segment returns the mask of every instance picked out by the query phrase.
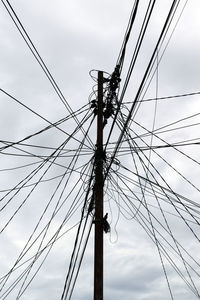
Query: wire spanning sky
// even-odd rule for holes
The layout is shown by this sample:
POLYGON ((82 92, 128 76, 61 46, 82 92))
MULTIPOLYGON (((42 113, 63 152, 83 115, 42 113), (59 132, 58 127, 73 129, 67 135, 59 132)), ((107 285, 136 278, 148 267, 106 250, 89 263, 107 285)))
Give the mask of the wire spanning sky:
MULTIPOLYGON (((0 7, 0 85, 1 125, 0 210, 1 214, 0 229, 0 299, 63 299, 90 300, 93 296, 93 220, 94 155, 96 139, 96 120, 90 100, 96 100, 95 72, 89 70, 103 70, 108 78, 113 73, 117 63, 121 64, 121 80, 113 105, 115 111, 104 128, 106 153, 104 171, 109 170, 105 183, 105 207, 112 232, 105 234, 104 257, 105 286, 104 291, 105 299, 150 300, 182 299, 187 300, 199 299, 199 265, 200 261, 199 252, 200 233, 199 206, 200 191, 199 180, 200 162, 199 151, 200 97, 199 77, 200 45, 199 32, 200 24, 199 13, 200 5, 198 0, 188 1, 159 0, 155 1, 87 1, 37 1, 2 1, 0 7)), ((109 90, 109 84, 105 83, 105 96, 109 90)))

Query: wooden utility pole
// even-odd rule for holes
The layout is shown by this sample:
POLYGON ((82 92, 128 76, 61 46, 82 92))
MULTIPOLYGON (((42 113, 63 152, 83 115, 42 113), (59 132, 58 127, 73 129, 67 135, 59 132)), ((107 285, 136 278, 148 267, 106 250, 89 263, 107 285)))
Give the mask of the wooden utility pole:
POLYGON ((95 166, 96 170, 95 179, 95 226, 94 249, 94 300, 103 300, 103 187, 104 183, 103 172, 103 156, 104 158, 103 151, 103 72, 99 70, 98 75, 98 105, 97 116, 97 144, 95 166))

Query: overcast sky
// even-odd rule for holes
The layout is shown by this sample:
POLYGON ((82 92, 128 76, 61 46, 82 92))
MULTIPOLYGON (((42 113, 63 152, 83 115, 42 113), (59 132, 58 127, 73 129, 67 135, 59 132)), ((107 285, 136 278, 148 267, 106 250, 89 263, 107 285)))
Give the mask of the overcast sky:
MULTIPOLYGON (((114 70, 134 1, 104 0, 56 0, 17 0, 10 2, 19 18, 71 107, 75 111, 89 103, 88 98, 95 83, 88 74, 91 69, 102 70, 111 74, 114 70)), ((105 235, 104 272, 104 299, 148 300, 172 300, 157 248, 138 221, 143 213, 148 220, 148 214, 142 204, 136 214, 131 213, 118 194, 111 191, 113 187, 109 180, 106 184, 105 208, 112 232, 105 235)), ((36 225, 49 201, 54 193, 61 177, 38 185, 20 210, 12 217, 31 191, 32 186, 23 189, 9 202, 16 191, 6 194, 36 168, 42 160, 31 156, 12 147, 1 152, 0 188, 2 208, 7 203, 9 204, 1 212, 1 229, 9 222, 0 237, 0 273, 1 279, 11 269, 34 230, 35 237, 49 221, 67 179, 67 175, 59 187, 56 195, 36 230, 36 225), (14 169, 25 165, 29 166, 14 169)), ((1 1, 0 8, 0 88, 52 123, 66 117, 69 113, 55 92, 43 71, 28 48, 1 1)), ((199 0, 181 1, 167 36, 158 56, 158 61, 162 57, 157 71, 143 97, 144 99, 199 92, 200 65, 200 20, 199 16, 200 6, 199 0)), ((158 155, 152 152, 150 170, 159 183, 192 200, 198 202, 200 189, 199 180, 199 145, 194 145, 187 148, 180 147, 187 157, 178 152, 166 149, 157 150, 158 155), (166 182, 160 179, 155 170, 158 170, 166 182)), ((77 228, 77 226, 56 242, 40 271, 20 299, 33 300, 45 299, 52 300, 61 298, 77 228)), ((135 121, 144 127, 132 123, 131 127, 136 134, 143 134, 148 130, 158 129, 183 118, 184 120, 166 129, 198 123, 200 119, 198 115, 188 120, 188 116, 200 113, 200 95, 165 100, 142 103, 135 117, 135 121)), ((175 238, 191 256, 180 250, 189 265, 188 275, 178 252, 175 255, 161 236, 157 235, 182 271, 186 279, 200 290, 199 277, 194 273, 199 271, 199 267, 192 259, 200 264, 199 245, 200 230, 198 224, 192 223, 191 217, 184 213, 184 218, 189 219, 190 229, 169 204, 162 202, 162 207, 175 238), (189 272, 194 282, 190 281, 189 272)), ((5 142, 16 142, 46 127, 50 124, 0 91, 0 133, 1 147, 5 146, 5 142)), ((133 101, 140 82, 145 71, 172 2, 171 0, 158 0, 145 36, 136 65, 124 98, 124 103, 133 101)), ((77 300, 93 300, 93 233, 92 231, 72 299, 77 300)), ((29 145, 38 145, 52 149, 39 148, 22 145, 19 149, 45 157, 50 154, 65 141, 66 135, 54 127, 28 140, 29 145)), ((197 299, 166 259, 162 256, 174 299, 190 300, 197 299)), ((140 0, 137 16, 129 41, 121 77, 123 85, 132 56, 136 40, 149 0, 140 0)), ((163 140, 172 143, 199 138, 198 124, 183 129, 161 133, 159 139, 153 138, 152 145, 163 145, 163 140)), ((36 183, 42 176, 42 180, 62 175, 73 159, 60 157, 56 161, 59 165, 54 165, 44 174, 46 166, 31 178, 29 184, 36 183)), ((54 219, 45 238, 44 246, 61 224, 76 195, 77 189, 70 196, 54 219)), ((88 178, 79 173, 74 173, 62 197, 63 201, 76 182, 83 185, 83 190, 87 190, 88 178)), ((166 223, 154 197, 144 187, 152 214, 163 224, 166 223)), ((89 162, 94 151, 86 149, 86 155, 81 157, 75 166, 84 173, 90 171, 91 166, 89 162), (86 170, 81 169, 82 164, 86 164, 86 170)), ((82 210, 81 202, 74 215, 63 227, 60 234, 65 232, 79 221, 82 210)), ((12 283, 25 269, 26 265, 14 272, 2 290, 0 299, 5 299, 4 294, 12 283)), ((117 156, 122 165, 136 172, 136 168, 128 152, 123 156, 117 156)), ((66 149, 77 149, 83 134, 80 130, 67 145, 66 149)), ((130 189, 135 191, 134 205, 138 207, 140 201, 144 201, 139 188, 132 183, 128 183, 130 189)), ((72 133, 76 125, 72 119, 59 126, 68 134, 72 133)), ((153 219, 153 225, 173 246, 174 240, 168 236, 157 220, 153 219)), ((23 281, 5 298, 9 300, 16 299, 23 281)), ((40 244, 40 239, 25 256, 22 262, 34 255, 40 244)), ((126 186, 113 171, 111 179, 125 190, 126 186)), ((135 161, 141 176, 145 176, 142 163, 136 155, 135 161)), ((96 140, 96 127, 94 124, 89 134, 94 146, 96 140)), ((26 282, 27 284, 45 256, 46 252, 33 270, 26 282)), ((116 142, 120 132, 116 130, 110 142, 116 142)), ((124 173, 122 167, 115 165, 114 170, 124 173)), ((139 179, 126 172, 124 174, 141 183, 139 179)), ((122 111, 127 115, 130 105, 122 111)), ((89 125, 89 121, 83 127, 86 131, 89 125)), ((147 137, 145 141, 149 145, 151 138, 147 137)), ((194 214, 198 216, 199 208, 197 207, 194 214)), ((127 197, 131 197, 131 193, 127 190, 127 197)), ((84 114, 77 117, 81 120, 84 114)))

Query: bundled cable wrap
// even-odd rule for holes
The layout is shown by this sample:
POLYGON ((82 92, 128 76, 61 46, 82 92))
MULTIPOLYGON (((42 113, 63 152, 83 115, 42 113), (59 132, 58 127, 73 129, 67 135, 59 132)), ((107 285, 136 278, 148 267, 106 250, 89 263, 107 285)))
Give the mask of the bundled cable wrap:
POLYGON ((120 65, 116 65, 114 72, 113 72, 109 81, 108 91, 106 97, 104 104, 104 109, 103 113, 104 119, 104 127, 107 123, 107 120, 112 116, 114 115, 116 109, 117 97, 117 89, 119 88, 120 80, 121 82, 120 75, 120 65))
POLYGON ((108 216, 108 213, 106 213, 106 214, 103 218, 103 229, 105 233, 109 233, 110 231, 110 226, 107 220, 108 216))

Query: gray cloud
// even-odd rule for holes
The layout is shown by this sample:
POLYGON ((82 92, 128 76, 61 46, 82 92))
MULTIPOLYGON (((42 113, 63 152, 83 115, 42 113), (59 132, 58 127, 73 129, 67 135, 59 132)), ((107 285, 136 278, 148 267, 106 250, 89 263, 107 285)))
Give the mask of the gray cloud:
MULTIPOLYGON (((132 2, 122 3, 118 1, 60 1, 56 3, 49 1, 28 1, 20 0, 12 4, 40 53, 65 95, 74 111, 88 102, 88 96, 92 89, 93 82, 88 74, 90 69, 102 69, 109 72, 113 71, 123 38, 132 2)), ((117 223, 119 208, 108 196, 105 200, 105 211, 108 211, 111 224, 111 237, 113 241, 118 236, 116 244, 110 243, 109 235, 105 236, 105 299, 149 300, 170 299, 169 293, 156 247, 136 220, 126 220, 122 215, 117 223)), ((52 122, 69 115, 14 26, 1 3, 0 10, 0 75, 1 87, 52 122)), ((160 64, 158 72, 158 96, 199 91, 199 1, 188 2, 188 4, 160 64)), ((0 253, 1 277, 11 268, 26 243, 45 207, 56 188, 59 178, 39 185, 2 235, 0 253)), ((42 298, 59 299, 62 292, 76 233, 75 228, 56 243, 40 272, 21 299, 34 300, 42 298)), ((1 117, 0 122, 1 140, 16 141, 49 125, 1 93, 0 98, 1 117)), ((139 83, 146 67, 171 0, 158 3, 155 14, 144 41, 138 63, 135 68, 124 101, 133 101, 139 83)), ((199 96, 158 102, 155 129, 177 120, 199 112, 199 96)), ((155 150, 161 155, 174 167, 178 169, 185 177, 198 187, 199 183, 198 169, 199 153, 196 147, 191 146, 184 151, 198 162, 190 160, 173 149, 155 150)), ((83 300, 93 299, 93 233, 84 258, 83 264, 72 299, 83 300)), ((182 219, 169 215, 177 211, 161 200, 162 207, 169 213, 165 213, 170 227, 185 249, 198 261, 199 244, 182 219)), ((193 200, 198 201, 199 193, 156 154, 152 152, 152 160, 156 168, 173 188, 178 192, 193 200)), ((197 298, 186 287, 184 283, 164 259, 166 269, 175 299, 192 300, 197 298)), ((33 165, 22 169, 0 172, 0 190, 11 188, 26 176, 37 166, 33 165)), ((56 129, 52 129, 30 140, 31 144, 56 147, 67 137, 56 129)), ((159 135, 162 139, 172 142, 198 137, 198 126, 171 132, 167 132, 159 135)), ((150 102, 141 105, 135 120, 151 131, 155 106, 150 102)), ((5 225, 15 210, 30 192, 30 187, 20 192, 7 207, 1 217, 1 226, 5 225)), ((1 154, 1 168, 10 168, 34 162, 39 158, 17 157, 1 154)), ((44 245, 60 225, 76 194, 72 195, 55 218, 45 240, 44 245)), ((131 36, 122 76, 122 87, 135 44, 136 29, 139 25, 139 21, 131 36)), ((35 237, 49 220, 60 196, 56 196, 35 234, 35 237)), ((62 174, 64 168, 52 166, 44 179, 62 174)), ((38 155, 49 155, 53 150, 20 147, 38 155)), ((154 98, 156 94, 155 76, 144 98, 154 98)), ((62 233, 79 220, 81 211, 80 206, 75 215, 64 227, 62 233)), ((131 156, 125 157, 119 157, 120 163, 136 171, 132 166, 131 156)), ((166 226, 165 221, 159 210, 149 206, 150 210, 159 221, 166 226)), ((174 245, 173 241, 153 217, 154 226, 174 245)), ((74 128, 75 123, 70 121, 60 126, 70 134, 74 128)), ((168 251, 188 280, 182 261, 168 251)), ((73 176, 64 197, 80 177, 80 173, 73 176)), ((64 166, 69 166, 71 158, 59 158, 58 162, 64 166)), ((181 248, 183 255, 194 268, 199 271, 194 262, 181 248)), ((156 200, 147 193, 147 203, 158 206, 156 200)), ((89 157, 81 157, 77 164, 77 168, 88 161, 89 157)), ((35 183, 43 175, 41 170, 29 183, 35 183)), ((145 131, 132 123, 132 129, 138 134, 145 131)), ((143 1, 138 16, 142 17, 147 1, 143 1)), ((151 171, 163 186, 167 187, 151 166, 151 171)), ((141 161, 136 157, 139 171, 145 175, 141 161)), ((18 288, 6 298, 10 300, 16 298, 18 288)), ((95 144, 95 125, 89 134, 95 144)), ((199 236, 199 226, 191 224, 195 234, 199 236)), ((184 125, 200 121, 196 118, 179 124, 184 125)), ((149 218, 143 205, 138 212, 149 218)), ((67 147, 76 149, 78 144, 74 140, 67 147)), ((120 202, 122 208, 127 209, 128 199, 120 202)), ((137 193, 141 190, 130 183, 131 189, 137 193)), ((188 266, 198 287, 198 278, 188 266)), ((112 142, 116 142, 119 131, 115 131, 112 142)), ((155 136, 152 144, 163 144, 155 136)), ((26 258, 30 257, 37 250, 36 245, 26 258)), ((134 205, 138 206, 138 200, 130 198, 134 205)), ((6 153, 22 153, 12 149, 6 153)), ((77 133, 76 137, 79 141, 83 134, 77 133)), ((156 232, 158 239, 167 245, 156 232)), ((59 192, 65 187, 62 182, 59 192)), ((185 215, 191 222, 191 215, 185 215)), ((143 138, 149 143, 150 137, 143 138)), ((140 200, 142 195, 136 194, 140 200)), ((197 218, 199 213, 193 212, 197 218)), ((129 198, 132 194, 127 192, 129 198)), ((14 274, 10 282, 15 278, 14 274)), ((126 212, 125 216, 130 217, 126 212)))

